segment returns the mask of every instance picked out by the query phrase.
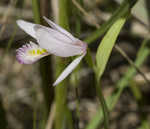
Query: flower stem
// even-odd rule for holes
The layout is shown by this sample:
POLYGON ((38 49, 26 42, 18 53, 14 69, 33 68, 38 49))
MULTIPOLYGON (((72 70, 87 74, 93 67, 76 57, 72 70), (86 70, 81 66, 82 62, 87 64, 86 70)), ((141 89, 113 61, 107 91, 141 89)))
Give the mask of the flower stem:
MULTIPOLYGON (((45 117, 43 114, 43 121, 46 121, 47 120, 50 108, 51 105, 54 97, 53 98, 54 94, 53 96, 54 92, 54 90, 52 86, 50 86, 52 83, 52 73, 51 60, 49 56, 43 58, 40 60, 39 69, 41 75, 42 85, 43 86, 41 86, 44 98, 44 111, 45 117)), ((40 14, 41 16, 41 10, 39 10, 42 9, 42 10, 46 8, 47 7, 43 6, 40 3, 42 2, 39 0, 32 0, 32 8, 34 16, 34 22, 38 24, 42 24, 42 20, 40 14), (41 5, 41 8, 40 7, 40 5, 41 5)), ((47 0, 41 0, 44 2, 47 0)), ((46 16, 48 15, 46 14, 42 14, 46 16)))
MULTIPOLYGON (((64 81, 57 86, 56 85, 55 92, 55 98, 56 108, 55 125, 55 129, 61 129, 66 128, 66 121, 68 117, 67 114, 68 114, 67 101, 67 83, 66 78, 64 81)), ((70 0, 58 0, 58 9, 59 7, 58 16, 58 24, 67 30, 69 30, 68 15, 68 11, 67 6, 68 8, 68 1, 70 0)), ((64 59, 56 58, 56 76, 60 75, 60 74, 64 69, 66 66, 66 61, 64 59)))
POLYGON ((109 125, 109 113, 107 105, 104 98, 100 84, 100 82, 97 78, 96 83, 96 91, 101 104, 103 112, 104 118, 104 128, 107 129, 108 129, 109 125))

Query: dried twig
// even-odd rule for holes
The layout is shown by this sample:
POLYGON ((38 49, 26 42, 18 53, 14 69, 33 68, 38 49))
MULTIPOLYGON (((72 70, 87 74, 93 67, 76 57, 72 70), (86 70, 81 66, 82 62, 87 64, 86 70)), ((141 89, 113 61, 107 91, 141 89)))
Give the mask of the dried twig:
POLYGON ((96 23, 92 16, 89 15, 80 5, 76 0, 72 0, 72 1, 77 8, 86 16, 90 18, 90 20, 94 23, 92 24, 96 26, 96 28, 99 28, 100 27, 98 23, 96 23))
POLYGON ((6 23, 8 20, 8 18, 12 10, 12 5, 10 4, 6 11, 4 15, 3 14, 2 22, 5 23, 2 27, 0 31, 0 39, 2 35, 6 28, 6 23))
MULTIPOLYGON (((16 8, 12 6, 11 6, 11 10, 9 14, 10 17, 15 17, 20 16, 24 19, 32 19, 33 18, 33 14, 31 9, 24 9, 16 8)), ((10 6, 0 6, 0 15, 6 15, 7 12, 10 7, 10 6)), ((3 19, 0 19, 0 22, 3 23, 3 19)))
POLYGON ((54 121, 55 113, 56 109, 55 104, 52 104, 51 108, 48 119, 46 127, 46 129, 52 129, 52 126, 54 121))
POLYGON ((150 81, 147 77, 146 75, 145 77, 145 75, 134 63, 127 55, 118 45, 115 45, 115 49, 129 62, 129 64, 133 66, 136 70, 143 78, 143 79, 149 83, 150 85, 150 81))

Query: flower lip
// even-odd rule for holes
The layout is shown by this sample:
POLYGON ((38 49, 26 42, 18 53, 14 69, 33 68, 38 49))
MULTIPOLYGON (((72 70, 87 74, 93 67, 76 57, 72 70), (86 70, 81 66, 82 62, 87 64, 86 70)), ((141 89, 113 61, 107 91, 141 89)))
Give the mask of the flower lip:
POLYGON ((31 64, 35 62, 41 58, 50 54, 51 53, 49 53, 44 49, 39 47, 37 44, 31 42, 28 44, 24 45, 20 48, 16 50, 16 57, 19 63, 24 64, 31 64))

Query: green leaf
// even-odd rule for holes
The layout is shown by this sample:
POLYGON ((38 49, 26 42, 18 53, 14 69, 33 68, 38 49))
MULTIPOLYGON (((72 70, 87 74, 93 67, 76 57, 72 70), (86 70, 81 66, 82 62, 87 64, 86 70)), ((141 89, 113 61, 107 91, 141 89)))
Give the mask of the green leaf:
MULTIPOLYGON (((112 95, 108 96, 106 99, 106 104, 110 106, 108 106, 109 111, 112 111, 119 99, 121 94, 125 88, 128 84, 131 79, 133 78, 136 73, 136 69, 132 66, 133 67, 130 67, 123 77, 118 81, 116 85, 117 91, 114 91, 112 95)), ((147 44, 150 42, 147 40, 145 40, 142 44, 142 45, 137 54, 137 59, 136 57, 135 65, 139 68, 144 62, 149 55, 150 53, 150 51, 147 44)), ((98 125, 100 125, 103 121, 103 114, 101 108, 97 111, 97 113, 96 114, 86 127, 85 129, 96 129, 98 125)))
POLYGON ((109 58, 113 47, 118 36, 120 32, 120 31, 124 24, 128 16, 128 14, 126 15, 125 16, 120 18, 113 24, 104 37, 101 42, 98 48, 96 55, 96 61, 97 69, 96 71, 98 80, 100 78, 104 71, 109 58))

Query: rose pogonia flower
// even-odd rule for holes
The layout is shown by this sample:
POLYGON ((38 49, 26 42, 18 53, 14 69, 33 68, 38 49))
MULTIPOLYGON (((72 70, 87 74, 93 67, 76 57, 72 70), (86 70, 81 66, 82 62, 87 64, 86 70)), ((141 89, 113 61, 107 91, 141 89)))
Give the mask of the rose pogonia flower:
POLYGON ((85 55, 87 50, 87 44, 80 40, 76 38, 71 34, 64 29, 59 26, 51 21, 45 17, 44 18, 46 21, 51 27, 51 28, 37 24, 35 24, 21 20, 17 20, 17 22, 18 26, 35 39, 36 39, 37 43, 38 44, 31 42, 21 47, 22 48, 17 49, 17 52, 16 57, 20 64, 31 64, 35 62, 43 57, 52 54, 61 57, 68 57, 73 56, 80 55, 80 56, 73 60, 67 67, 60 75, 54 83, 53 85, 55 86, 56 85, 66 78, 76 67, 80 62, 85 55))

